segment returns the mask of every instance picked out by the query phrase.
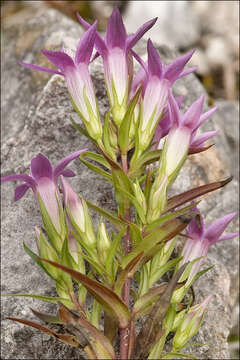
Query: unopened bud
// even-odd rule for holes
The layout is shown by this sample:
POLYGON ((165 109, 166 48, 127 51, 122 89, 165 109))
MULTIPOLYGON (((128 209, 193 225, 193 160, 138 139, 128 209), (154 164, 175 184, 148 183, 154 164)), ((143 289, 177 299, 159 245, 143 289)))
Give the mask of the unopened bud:
POLYGON ((104 223, 102 221, 99 225, 98 229, 97 240, 97 249, 100 260, 103 262, 106 260, 107 254, 109 249, 111 245, 111 241, 110 240, 104 223))

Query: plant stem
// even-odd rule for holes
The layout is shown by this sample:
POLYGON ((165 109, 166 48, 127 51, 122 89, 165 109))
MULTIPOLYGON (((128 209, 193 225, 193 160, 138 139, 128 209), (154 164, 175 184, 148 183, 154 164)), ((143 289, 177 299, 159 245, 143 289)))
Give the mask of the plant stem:
MULTIPOLYGON (((128 353, 130 338, 130 323, 127 328, 123 329, 120 330, 120 359, 128 359, 128 353)), ((130 301, 130 286, 131 284, 130 279, 126 279, 124 286, 123 285, 122 298, 123 300, 129 309, 130 301)), ((131 249, 131 241, 129 227, 126 234, 124 238, 124 252, 126 256, 130 251, 131 249)), ((122 162, 122 167, 123 171, 127 174, 128 171, 127 156, 128 155, 122 154, 121 158, 122 162)), ((131 221, 130 210, 129 208, 125 210, 124 218, 128 221, 131 221)))

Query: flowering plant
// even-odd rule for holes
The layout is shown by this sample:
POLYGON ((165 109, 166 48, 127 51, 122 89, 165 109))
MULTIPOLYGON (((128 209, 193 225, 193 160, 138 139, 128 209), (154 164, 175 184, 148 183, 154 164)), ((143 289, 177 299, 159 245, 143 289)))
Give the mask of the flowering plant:
POLYGON ((94 153, 85 149, 74 152, 65 158, 53 169, 49 161, 42 153, 31 159, 30 174, 15 174, 2 177, 0 182, 13 181, 23 181, 15 190, 15 200, 20 200, 31 187, 43 221, 42 229, 36 228, 37 255, 24 242, 24 248, 27 253, 56 284, 57 297, 47 297, 43 295, 29 295, 58 305, 58 315, 46 314, 33 310, 34 314, 44 322, 58 324, 64 327, 65 333, 57 333, 38 323, 24 319, 9 317, 9 319, 34 327, 72 346, 81 348, 90 359, 144 359, 187 357, 181 350, 200 328, 207 305, 211 299, 211 294, 200 304, 187 303, 186 296, 193 283, 209 269, 200 270, 209 247, 216 242, 233 238, 237 233, 221 235, 236 213, 225 215, 206 228, 195 199, 202 195, 226 185, 230 179, 201 186, 169 198, 168 193, 188 155, 209 149, 204 143, 217 133, 213 131, 197 135, 198 128, 215 112, 216 107, 202 114, 204 97, 197 99, 185 113, 180 112, 182 97, 175 99, 172 92, 172 86, 177 79, 193 72, 195 68, 184 69, 193 52, 183 55, 167 66, 163 64, 158 52, 149 38, 147 45, 148 59, 145 63, 133 49, 138 40, 154 25, 156 19, 148 21, 134 35, 127 35, 119 10, 116 6, 108 23, 105 40, 97 33, 96 23, 90 25, 78 15, 78 19, 86 31, 78 44, 74 59, 65 52, 42 50, 43 54, 56 66, 56 70, 19 62, 25 67, 64 76, 73 106, 81 118, 85 128, 80 127, 72 120, 73 126, 92 141, 99 153, 94 153), (65 167, 76 158, 113 185, 118 208, 114 214, 84 199, 72 189, 66 178, 77 175, 65 167), (102 123, 91 77, 88 67, 98 56, 102 56, 106 86, 110 107, 102 123), (89 208, 111 222, 113 227, 111 235, 102 218, 97 226, 93 223, 89 208), (174 258, 173 253, 177 239, 182 236, 186 238, 182 253, 174 258), (170 352, 166 352, 165 346, 169 333, 174 333, 170 352), (135 75, 133 66, 133 57, 140 63, 140 69, 135 75), (142 327, 136 332, 136 325, 142 317, 142 327), (170 280, 164 283, 162 277, 168 272, 170 280), (97 51, 92 58, 94 46, 97 51))

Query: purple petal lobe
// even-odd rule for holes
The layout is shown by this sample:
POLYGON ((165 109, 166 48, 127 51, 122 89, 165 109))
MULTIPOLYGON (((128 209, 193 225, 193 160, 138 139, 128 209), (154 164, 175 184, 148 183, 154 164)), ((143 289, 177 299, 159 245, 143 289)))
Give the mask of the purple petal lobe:
POLYGON ((73 61, 71 57, 65 53, 64 52, 50 51, 44 49, 42 52, 50 61, 64 73, 67 67, 73 67, 75 66, 73 61))
POLYGON ((128 36, 127 41, 127 47, 128 49, 132 48, 145 33, 156 23, 157 19, 157 17, 151 20, 150 20, 142 25, 137 31, 134 35, 132 35, 128 36))
POLYGON ((212 244, 218 241, 219 238, 225 229, 228 225, 233 219, 236 215, 236 213, 235 212, 224 216, 219 219, 218 219, 211 224, 206 230, 204 234, 204 237, 208 239, 209 243, 212 244))
POLYGON ((77 175, 74 173, 75 172, 69 169, 64 169, 61 173, 60 175, 63 175, 65 177, 73 177, 77 175))
POLYGON ((54 74, 63 75, 63 73, 58 71, 59 70, 50 69, 36 65, 32 64, 29 64, 19 61, 19 64, 32 70, 36 70, 40 71, 54 74))
POLYGON ((184 67, 189 60, 192 56, 194 52, 194 50, 176 59, 171 65, 167 66, 165 71, 164 76, 166 78, 172 83, 177 80, 179 76, 182 72, 184 67))
POLYGON ((89 64, 90 58, 92 54, 93 49, 96 36, 96 31, 97 21, 95 21, 95 22, 83 35, 78 44, 78 45, 75 58, 75 63, 78 64, 82 62, 89 64))
POLYGON ((208 111, 204 113, 200 116, 199 126, 201 125, 209 118, 215 113, 218 108, 216 105, 215 107, 214 107, 208 111))
POLYGON ((77 151, 69 155, 60 161, 55 168, 53 172, 54 174, 54 180, 56 181, 58 176, 61 174, 62 174, 62 172, 69 163, 76 158, 83 152, 87 151, 89 149, 84 149, 77 151))
POLYGON ((171 124, 175 125, 176 126, 180 126, 180 115, 179 108, 178 104, 173 95, 171 90, 169 90, 168 96, 169 100, 168 107, 169 116, 171 124))
POLYGON ((217 130, 213 130, 215 131, 211 131, 203 133, 198 136, 192 141, 191 140, 190 149, 194 148, 198 148, 200 146, 204 144, 204 142, 216 135, 219 131, 217 130))
POLYGON ((148 68, 150 75, 159 77, 160 78, 161 78, 162 72, 162 64, 160 58, 160 56, 158 52, 153 45, 151 40, 149 39, 147 44, 148 56, 148 68))
POLYGON ((217 240, 218 242, 221 241, 228 240, 233 238, 239 235, 240 234, 236 232, 234 233, 229 233, 222 236, 217 240))
POLYGON ((14 181, 23 181, 28 184, 33 188, 35 188, 36 184, 33 178, 32 177, 25 174, 12 174, 7 176, 1 177, 1 182, 14 181))
POLYGON ((201 116, 203 104, 204 102, 204 95, 203 95, 192 104, 184 115, 182 120, 183 124, 192 130, 194 130, 199 127, 200 116, 201 116))
POLYGON ((15 190, 14 201, 16 201, 22 198, 30 187, 31 186, 27 184, 23 184, 18 186, 17 186, 15 190))
POLYGON ((33 178, 37 183, 41 177, 52 179, 53 175, 53 172, 52 167, 47 157, 46 158, 43 154, 39 153, 37 156, 32 159, 30 168, 31 174, 33 178))
POLYGON ((81 17, 79 13, 76 13, 78 19, 80 23, 85 30, 88 30, 91 26, 91 24, 90 24, 81 17))
POLYGON ((181 73, 178 77, 178 79, 183 77, 197 70, 199 68, 196 66, 189 68, 181 72, 181 73))
POLYGON ((109 48, 120 47, 118 48, 125 49, 126 43, 126 39, 127 37, 125 28, 122 19, 120 12, 117 6, 115 6, 111 16, 108 23, 106 31, 106 43, 109 48))

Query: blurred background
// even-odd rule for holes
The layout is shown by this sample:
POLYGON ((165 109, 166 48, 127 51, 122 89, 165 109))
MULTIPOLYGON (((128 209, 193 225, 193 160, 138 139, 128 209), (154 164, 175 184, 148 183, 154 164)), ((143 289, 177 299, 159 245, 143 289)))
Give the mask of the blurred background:
MULTIPOLYGON (((97 18, 99 30, 104 31, 114 5, 118 5, 128 32, 133 32, 144 22, 158 15, 158 23, 148 32, 147 36, 160 45, 164 44, 182 53, 192 49, 196 49, 191 65, 198 65, 196 74, 209 94, 210 101, 226 108, 232 107, 239 108, 239 5, 239 1, 58 1, 19 1, 1 1, 1 24, 10 26, 20 19, 24 22, 24 15, 30 8, 47 7, 54 8, 76 21, 76 11, 88 21, 92 23, 97 18)), ((235 306, 233 318, 237 319, 229 337, 232 359, 239 359, 239 307, 235 306)), ((226 131, 233 137, 233 129, 226 124, 226 131)), ((225 118, 235 123, 238 119, 233 119, 225 118)), ((234 133, 235 138, 239 136, 234 133)))

